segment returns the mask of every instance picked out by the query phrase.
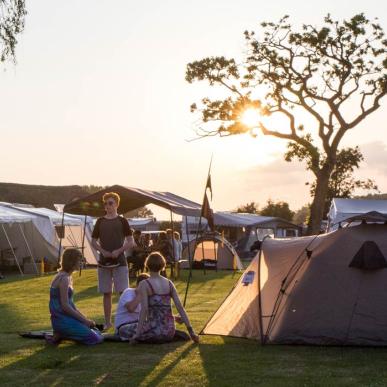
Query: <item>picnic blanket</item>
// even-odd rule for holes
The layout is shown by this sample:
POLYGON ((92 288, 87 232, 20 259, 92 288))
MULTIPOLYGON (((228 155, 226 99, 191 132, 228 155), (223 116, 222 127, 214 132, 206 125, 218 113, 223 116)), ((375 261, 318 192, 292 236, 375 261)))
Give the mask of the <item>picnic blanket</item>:
MULTIPOLYGON (((39 331, 31 331, 19 332, 19 335, 24 338, 37 339, 44 339, 46 335, 50 336, 54 335, 52 330, 41 330, 39 331)), ((128 339, 122 339, 119 335, 113 334, 103 333, 104 341, 115 342, 128 342, 128 339)), ((176 330, 175 335, 172 341, 189 341, 190 339, 189 335, 185 331, 176 330)))

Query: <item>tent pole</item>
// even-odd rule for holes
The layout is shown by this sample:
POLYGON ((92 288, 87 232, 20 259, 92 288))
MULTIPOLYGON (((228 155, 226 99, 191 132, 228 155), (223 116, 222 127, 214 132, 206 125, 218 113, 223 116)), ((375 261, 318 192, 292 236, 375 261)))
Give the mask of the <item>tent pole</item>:
POLYGON ((84 218, 84 223, 82 239, 81 251, 82 253, 82 261, 80 267, 79 276, 81 276, 82 268, 83 265, 85 261, 85 257, 84 253, 85 247, 85 239, 86 229, 87 219, 87 215, 85 215, 84 218))
MULTIPOLYGON (((200 214, 199 222, 196 234, 195 241, 194 250, 194 254, 193 254, 195 257, 195 254, 197 242, 199 230, 201 229, 201 225, 203 208, 203 204, 206 197, 207 188, 207 184, 210 176, 210 172, 212 163, 212 154, 211 157, 207 178, 203 197, 202 206, 200 214)), ((183 305, 185 306, 188 291, 189 285, 192 275, 192 262, 191 260, 190 267, 189 276, 187 282, 186 290, 185 294, 184 303, 183 305)))
MULTIPOLYGON (((191 256, 190 245, 189 235, 188 224, 188 216, 185 216, 186 230, 186 234, 188 243, 187 246, 188 252, 189 268, 190 272, 189 273, 189 278, 191 277, 192 269, 192 265, 193 257, 191 256)), ((183 305, 185 308, 187 295, 188 289, 189 281, 188 280, 183 305)))
POLYGON ((215 263, 216 273, 217 271, 217 248, 215 238, 214 239, 213 243, 214 245, 214 253, 215 263))
POLYGON ((62 213, 61 230, 59 245, 58 250, 58 257, 57 262, 59 266, 60 261, 62 246, 62 231, 64 231, 64 218, 65 212, 64 214, 64 209, 63 207, 62 213))
POLYGON ((202 216, 200 213, 200 216, 195 238, 194 249, 193 256, 190 262, 189 274, 186 287, 185 295, 184 299, 183 306, 185 306, 188 292, 189 285, 192 277, 192 267, 196 249, 198 236, 199 231, 201 227, 201 222, 202 216))
POLYGON ((204 246, 204 242, 203 239, 201 243, 202 249, 202 254, 203 270, 203 274, 206 275, 206 268, 205 255, 204 246))
POLYGON ((39 273, 34 256, 33 255, 28 242, 25 235, 20 223, 18 225, 24 240, 27 248, 32 259, 33 265, 38 276, 39 274, 39 273))
POLYGON ((175 250, 174 245, 175 245, 174 236, 174 228, 173 213, 171 209, 170 212, 171 225, 172 233, 171 245, 172 249, 172 257, 173 261, 171 264, 171 277, 172 279, 175 275, 174 267, 176 260, 175 254, 175 250))
POLYGON ((4 224, 1 224, 3 231, 9 245, 13 255, 18 268, 22 276, 24 276, 24 274, 20 266, 18 261, 14 250, 12 246, 9 238, 4 226, 4 224))

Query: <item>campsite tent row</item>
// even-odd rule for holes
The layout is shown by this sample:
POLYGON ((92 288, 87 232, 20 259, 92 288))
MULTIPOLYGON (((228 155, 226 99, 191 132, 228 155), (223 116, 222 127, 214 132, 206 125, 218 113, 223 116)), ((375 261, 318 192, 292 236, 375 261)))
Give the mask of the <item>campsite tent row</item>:
MULTIPOLYGON (((82 244, 84 224, 83 225, 84 217, 65 215, 63 219, 64 230, 61 230, 62 222, 62 214, 55 211, 44 208, 23 207, 15 206, 9 203, 2 202, 0 205, 0 257, 2 265, 12 265, 16 264, 20 268, 24 266, 26 272, 35 272, 37 268, 34 263, 44 260, 53 264, 57 264, 58 256, 59 242, 58 233, 62 233, 64 236, 62 243, 62 247, 80 247, 82 244)), ((84 254, 87 262, 91 264, 96 264, 95 253, 90 245, 90 241, 92 226, 92 219, 88 217, 86 220, 86 233, 84 254)))
MULTIPOLYGON (((94 222, 94 218, 87 216, 65 214, 63 218, 61 213, 45 208, 36 208, 24 205, 15 205, 0 201, 0 264, 25 267, 25 272, 36 272, 37 268, 34 262, 39 262, 43 259, 53 264, 57 264, 59 247, 65 248, 72 247, 80 248, 84 244, 84 257, 88 265, 97 265, 97 253, 91 245, 91 236, 94 222), (85 238, 82 237, 85 230, 85 238), (60 241, 61 235, 63 239, 60 241)), ((139 229, 154 221, 151 219, 144 219, 132 218, 128 220, 131 227, 139 229)))
MULTIPOLYGON (((221 229, 226 239, 237 243, 236 250, 241 257, 249 255, 249 250, 252 244, 257 240, 261 240, 267 235, 278 238, 289 237, 298 237, 300 232, 300 227, 292 223, 281 218, 275 217, 260 216, 255 214, 227 212, 214 212, 214 222, 215 226, 221 229)), ((190 240, 195 239, 199 222, 199 217, 187 217, 187 222, 189 231, 188 233, 190 240)), ((187 241, 186 222, 183 216, 182 229, 183 241, 187 241)), ((202 219, 202 229, 207 228, 207 221, 202 219)))

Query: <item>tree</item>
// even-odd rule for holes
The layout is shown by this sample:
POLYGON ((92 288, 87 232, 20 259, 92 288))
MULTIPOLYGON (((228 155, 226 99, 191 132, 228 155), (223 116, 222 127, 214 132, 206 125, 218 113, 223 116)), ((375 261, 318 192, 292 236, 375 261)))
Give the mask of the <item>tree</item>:
POLYGON ((295 212, 293 217, 292 222, 298 225, 303 225, 307 223, 310 215, 310 207, 309 205, 305 205, 295 212))
POLYGON ((207 81, 212 88, 216 86, 228 93, 224 99, 203 98, 200 103, 191 105, 191 111, 199 113, 203 126, 197 130, 198 136, 227 136, 244 133, 249 133, 256 137, 258 129, 264 135, 272 136, 288 141, 307 155, 308 167, 315 176, 315 187, 307 233, 318 233, 323 216, 324 204, 328 193, 330 177, 336 166, 340 142, 347 133, 380 107, 380 100, 387 94, 387 41, 379 24, 368 20, 362 13, 340 23, 327 15, 321 28, 304 24, 301 31, 294 31, 288 21, 288 16, 283 17, 278 23, 262 23, 263 38, 258 40, 253 32, 245 32, 248 52, 243 63, 239 65, 236 60, 223 57, 210 57, 187 64, 186 80, 191 83, 195 81, 207 81), (258 110, 264 118, 254 123, 243 118, 253 109, 258 110), (286 121, 286 126, 276 127, 274 117, 283 117, 286 121), (264 101, 259 100, 255 94, 260 91, 265 91, 264 101))
POLYGON ((16 60, 15 53, 15 49, 17 42, 17 35, 23 31, 24 27, 24 21, 26 13, 25 4, 25 0, 0 0, 0 62, 4 62, 8 59, 16 60))
POLYGON ((293 217, 295 213, 294 212, 290 210, 289 205, 287 202, 279 201, 280 202, 275 202, 270 199, 269 199, 266 204, 262 209, 260 212, 260 215, 265 216, 277 217, 290 221, 292 221, 293 217))
POLYGON ((241 205, 234 211, 238 213, 243 213, 258 214, 259 210, 258 209, 258 203, 257 203, 253 201, 244 205, 241 205))
MULTIPOLYGON (((353 177, 354 170, 358 168, 360 163, 364 158, 358 146, 354 148, 344 148, 337 152, 337 161, 329 181, 327 194, 324 205, 324 210, 323 214, 325 218, 329 210, 333 198, 348 198, 352 196, 353 192, 357 189, 370 190, 374 190, 378 191, 378 187, 372 179, 359 180, 353 177)), ((307 169, 309 169, 310 161, 308 160, 309 155, 303 152, 299 153, 296 146, 293 144, 289 144, 288 151, 285 155, 285 159, 296 157, 301 161, 306 161, 307 169)), ((315 196, 316 186, 316 182, 312 182, 310 190, 312 197, 315 196)))
POLYGON ((154 215, 152 211, 146 207, 141 207, 135 210, 131 211, 130 211, 125 214, 126 217, 133 218, 144 218, 151 217, 154 215))

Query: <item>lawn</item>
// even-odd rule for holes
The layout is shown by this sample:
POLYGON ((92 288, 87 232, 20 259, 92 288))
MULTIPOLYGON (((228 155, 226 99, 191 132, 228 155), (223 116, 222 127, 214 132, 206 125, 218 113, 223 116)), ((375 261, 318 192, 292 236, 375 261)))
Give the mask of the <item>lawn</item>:
MULTIPOLYGON (((0 385, 33 385, 86 386, 90 385, 191 386, 247 386, 251 385, 272 386, 333 386, 350 385, 387 386, 387 349, 373 348, 345 348, 273 346, 260 347, 256 341, 208 336, 201 336, 201 344, 181 343, 130 346, 125 343, 106 343, 91 348, 67 342, 56 348, 48 347, 40 340, 23 339, 17 335, 17 331, 28 330, 50 329, 50 325, 47 310, 49 286, 52 276, 25 278, 15 277, 0 281, 0 385)), ((195 272, 194 279, 189 295, 187 310, 195 328, 199 330, 228 293, 237 278, 228 272, 212 272, 205 275, 195 272)), ((102 321, 102 301, 96 290, 96 270, 83 271, 82 277, 74 276, 77 306, 94 320, 102 321)), ((185 285, 184 278, 176 284, 182 294, 185 285)))

